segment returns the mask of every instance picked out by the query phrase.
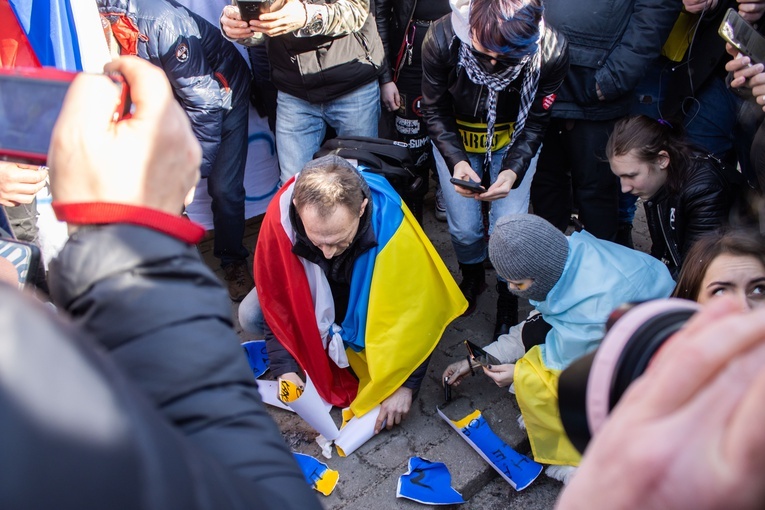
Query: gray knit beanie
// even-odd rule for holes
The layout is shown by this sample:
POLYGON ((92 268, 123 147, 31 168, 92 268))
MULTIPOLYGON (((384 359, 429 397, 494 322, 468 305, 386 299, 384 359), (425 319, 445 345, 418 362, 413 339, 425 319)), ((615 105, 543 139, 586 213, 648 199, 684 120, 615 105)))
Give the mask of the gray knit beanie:
POLYGON ((492 263, 498 274, 506 280, 522 280, 530 277, 535 282, 526 290, 522 291, 510 290, 519 297, 542 302, 561 277, 569 251, 568 240, 564 234, 543 218, 529 214, 517 214, 502 217, 496 223, 489 240, 489 255, 492 263))

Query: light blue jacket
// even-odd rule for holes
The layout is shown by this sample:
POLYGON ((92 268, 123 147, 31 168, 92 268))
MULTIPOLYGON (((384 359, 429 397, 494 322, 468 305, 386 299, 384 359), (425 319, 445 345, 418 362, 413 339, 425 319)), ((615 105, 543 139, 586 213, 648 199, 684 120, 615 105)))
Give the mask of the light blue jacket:
POLYGON ((549 368, 561 370, 568 366, 571 362, 596 348, 605 334, 605 324, 610 313, 622 303, 669 297, 675 285, 665 264, 651 256, 610 242, 598 239, 586 232, 578 232, 571 235, 568 239, 570 250, 561 277, 542 302, 531 301, 531 305, 541 312, 545 321, 552 326, 546 337, 545 344, 541 346, 544 362, 549 368))

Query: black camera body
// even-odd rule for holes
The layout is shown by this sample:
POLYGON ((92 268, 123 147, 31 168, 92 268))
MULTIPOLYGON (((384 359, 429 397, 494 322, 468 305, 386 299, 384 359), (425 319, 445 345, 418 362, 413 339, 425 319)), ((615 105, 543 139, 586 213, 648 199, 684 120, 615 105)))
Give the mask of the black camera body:
POLYGON ((582 453, 593 436, 601 428, 629 385, 645 371, 654 355, 669 337, 678 331, 700 309, 697 303, 680 299, 670 298, 641 303, 624 305, 612 313, 606 326, 607 333, 598 349, 575 361, 562 372, 559 379, 558 396, 560 415, 566 433, 572 443, 582 453))

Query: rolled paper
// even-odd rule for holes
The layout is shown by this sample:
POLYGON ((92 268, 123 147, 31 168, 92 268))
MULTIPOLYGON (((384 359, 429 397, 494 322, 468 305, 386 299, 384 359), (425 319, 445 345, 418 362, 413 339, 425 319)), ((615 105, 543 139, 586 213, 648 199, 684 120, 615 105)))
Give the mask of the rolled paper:
POLYGON ((331 406, 324 401, 319 395, 310 377, 306 373, 306 383, 302 391, 292 382, 284 380, 280 380, 280 387, 279 391, 280 399, 289 406, 293 410, 321 435, 330 440, 335 440, 338 436, 340 432, 337 426, 329 413, 331 406))
POLYGON ((343 425, 338 435, 335 439, 335 445, 340 456, 344 457, 352 453, 375 435, 374 428, 377 418, 380 412, 381 407, 379 405, 361 417, 355 417, 349 408, 343 410, 343 425))

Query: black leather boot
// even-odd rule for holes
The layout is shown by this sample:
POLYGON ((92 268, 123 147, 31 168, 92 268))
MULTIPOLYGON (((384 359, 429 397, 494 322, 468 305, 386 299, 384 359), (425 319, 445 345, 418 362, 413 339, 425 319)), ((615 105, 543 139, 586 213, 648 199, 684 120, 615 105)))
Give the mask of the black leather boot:
POLYGON ((473 313, 476 307, 478 297, 487 287, 485 280, 485 270, 482 262, 474 264, 465 264, 459 263, 460 269, 463 277, 459 286, 464 296, 468 302, 468 307, 462 316, 467 316, 473 313))
POLYGON ((495 327, 492 341, 496 341, 500 335, 507 334, 510 328, 518 323, 518 298, 509 291, 505 282, 498 282, 496 287, 498 292, 497 311, 495 327))

